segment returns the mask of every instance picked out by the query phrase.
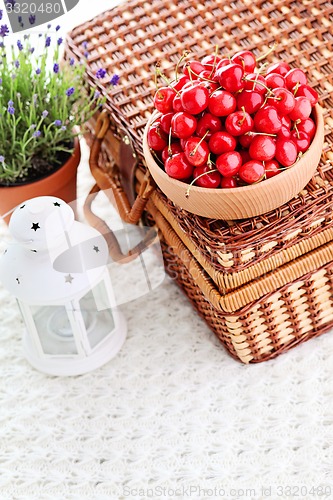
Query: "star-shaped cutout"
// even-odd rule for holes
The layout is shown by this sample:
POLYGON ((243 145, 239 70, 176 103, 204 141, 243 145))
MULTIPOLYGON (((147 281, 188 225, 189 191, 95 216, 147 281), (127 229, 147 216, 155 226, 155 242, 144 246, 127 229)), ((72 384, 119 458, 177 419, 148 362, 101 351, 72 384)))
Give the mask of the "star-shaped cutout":
POLYGON ((33 223, 31 229, 35 231, 38 231, 36 230, 40 229, 39 223, 33 223))
POLYGON ((95 245, 93 248, 93 249, 96 253, 100 252, 99 247, 95 245))
POLYGON ((56 207, 60 207, 61 206, 59 202, 55 202, 52 204, 56 207))
POLYGON ((65 276, 65 283, 69 283, 71 284, 74 278, 75 277, 71 276, 71 274, 69 274, 65 276))

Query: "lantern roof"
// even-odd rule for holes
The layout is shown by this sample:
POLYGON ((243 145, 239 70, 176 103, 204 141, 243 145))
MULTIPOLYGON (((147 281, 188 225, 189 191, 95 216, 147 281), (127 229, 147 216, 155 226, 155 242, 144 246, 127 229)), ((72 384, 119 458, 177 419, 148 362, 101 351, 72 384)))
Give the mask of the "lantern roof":
POLYGON ((10 220, 9 228, 14 240, 8 247, 0 259, 0 279, 5 287, 18 299, 25 303, 38 305, 63 304, 84 294, 98 282, 106 271, 106 266, 108 259, 108 247, 104 238, 96 229, 75 220, 73 209, 62 200, 54 197, 43 196, 26 201, 16 208, 10 220))

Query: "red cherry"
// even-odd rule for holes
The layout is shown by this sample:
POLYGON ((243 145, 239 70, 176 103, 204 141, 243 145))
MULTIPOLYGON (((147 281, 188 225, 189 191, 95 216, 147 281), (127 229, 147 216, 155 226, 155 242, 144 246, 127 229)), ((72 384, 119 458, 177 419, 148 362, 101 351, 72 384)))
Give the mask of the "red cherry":
POLYGON ((252 159, 262 161, 266 161, 271 160, 275 156, 276 148, 276 142, 274 138, 270 136, 258 135, 253 138, 249 148, 249 153, 252 159))
POLYGON ((256 183, 260 181, 264 178, 265 174, 265 169, 263 163, 256 160, 250 160, 241 166, 239 170, 238 174, 241 179, 248 184, 252 184, 256 183))
POLYGON ((237 174, 242 164, 242 158, 239 152, 234 151, 224 153, 217 157, 216 162, 216 167, 222 175, 228 177, 233 176, 237 174))
POLYGON ((207 140, 216 132, 220 131, 222 128, 222 124, 219 118, 215 116, 210 113, 204 113, 202 117, 198 120, 198 122, 196 130, 196 134, 200 137, 206 136, 207 140))
POLYGON ((252 141, 255 136, 253 133, 250 132, 243 135, 241 135, 238 137, 238 141, 240 145, 244 148, 248 149, 249 148, 252 141))
POLYGON ((198 137, 190 137, 186 142, 184 152, 189 163, 197 167, 206 164, 209 156, 210 151, 206 142, 198 137))
POLYGON ((214 172, 210 171, 213 170, 207 165, 203 165, 194 169, 193 175, 193 179, 198 179, 195 181, 195 185, 205 188, 219 188, 221 180, 221 176, 219 172, 214 171, 214 172))
POLYGON ((217 65, 217 64, 221 59, 220 57, 214 54, 211 54, 206 56, 201 60, 201 64, 205 66, 208 70, 210 70, 217 65))
POLYGON ((272 88, 270 89, 279 88, 284 88, 285 86, 285 81, 284 77, 277 73, 273 73, 273 72, 266 75, 265 80, 267 87, 272 88))
POLYGON ((256 58, 253 53, 247 50, 242 50, 233 55, 231 59, 234 62, 238 64, 243 68, 245 72, 249 73, 253 72, 256 66, 256 58))
POLYGON ((266 74, 275 73, 282 75, 280 76, 285 76, 288 72, 290 70, 290 66, 285 62, 284 61, 280 61, 280 62, 270 64, 267 68, 266 73, 266 74))
POLYGON ((208 105, 209 95, 208 89, 200 85, 196 85, 183 90, 181 96, 181 103, 183 107, 184 111, 194 115, 198 114, 205 110, 208 105))
POLYGON ((233 177, 222 177, 220 185, 221 187, 226 189, 233 188, 237 187, 237 182, 235 178, 233 177))
POLYGON ((154 123, 150 128, 148 131, 147 136, 148 147, 156 151, 162 151, 167 145, 167 137, 163 131, 161 130, 160 123, 154 123))
POLYGON ((179 138, 187 138, 191 136, 195 132, 197 125, 197 121, 195 117, 188 113, 184 112, 179 112, 173 115, 171 122, 171 129, 173 135, 179 138))
POLYGON ((308 98, 303 96, 300 96, 295 98, 295 105, 293 109, 289 114, 289 116, 293 121, 300 120, 304 120, 308 118, 309 118, 310 114, 311 114, 312 108, 311 104, 308 98))
POLYGON ((210 112, 216 116, 226 116, 235 111, 236 107, 236 99, 231 93, 224 90, 216 90, 210 95, 208 104, 208 108, 210 112))
POLYGON ((265 166, 264 164, 266 179, 270 178, 280 173, 281 172, 279 164, 276 160, 272 160, 265 162, 265 166))
POLYGON ((188 61, 185 66, 183 71, 184 75, 188 77, 192 80, 194 80, 198 78, 200 73, 206 69, 204 65, 201 62, 193 60, 192 61, 188 61))
POLYGON ((242 135, 249 131, 253 129, 253 120, 249 114, 243 111, 237 111, 232 113, 226 118, 225 125, 227 132, 234 136, 242 135))
POLYGON ((280 138, 286 138, 286 139, 290 138, 291 134, 291 129, 284 126, 283 125, 277 134, 277 137, 280 138))
POLYGON ((173 178, 181 180, 184 180, 192 176, 194 167, 188 161, 184 153, 180 153, 168 158, 165 163, 165 170, 168 175, 173 178))
POLYGON ((294 108, 295 104, 295 100, 294 96, 290 91, 285 88, 279 87, 274 90, 274 99, 270 99, 270 104, 274 106, 277 110, 280 115, 283 116, 290 113, 294 108))
POLYGON ((173 111, 176 113, 182 111, 184 111, 183 107, 181 103, 181 96, 177 94, 173 101, 173 111))
POLYGON ((219 89, 219 84, 215 82, 211 81, 205 81, 205 80, 201 82, 201 86, 202 86, 206 87, 209 93, 209 95, 213 95, 211 94, 215 92, 215 91, 219 89))
POLYGON ((173 88, 178 91, 182 89, 186 83, 190 82, 189 78, 185 75, 183 75, 179 77, 178 80, 171 83, 172 88, 173 88))
POLYGON ((160 118, 160 124, 161 128, 164 133, 169 134, 169 133, 171 126, 171 121, 174 114, 175 113, 169 113, 162 115, 160 118))
POLYGON ((282 166, 288 167, 295 163, 297 156, 297 148, 293 140, 290 139, 278 138, 276 142, 276 149, 275 158, 282 166))
POLYGON ((231 63, 227 65, 222 67, 221 67, 216 70, 215 77, 223 88, 229 92, 236 92, 244 88, 244 83, 243 79, 244 73, 244 69, 236 63, 231 63))
POLYGON ((281 129, 282 123, 277 111, 274 106, 268 105, 260 109, 259 109, 254 117, 254 125, 257 131, 262 132, 275 134, 281 129))
POLYGON ((248 149, 244 149, 246 150, 240 150, 239 152, 242 158, 242 163, 245 163, 251 160, 251 159, 248 149))
POLYGON ((308 119, 303 120, 297 124, 297 128, 299 132, 304 132, 308 134, 311 141, 316 131, 316 126, 314 122, 311 118, 306 118, 308 119))
POLYGON ((265 80, 263 76, 256 73, 248 73, 244 81, 244 89, 247 90, 252 90, 257 92, 261 94, 261 95, 265 94, 267 90, 266 88, 266 84, 265 80))
POLYGON ((280 115, 282 126, 287 128, 290 129, 291 127, 291 120, 288 116, 282 115, 281 117, 280 115))
POLYGON ((175 91, 172 88, 168 87, 162 87, 156 91, 153 102, 156 109, 162 113, 164 114, 173 111, 173 101, 176 95, 175 91))
POLYGON ((260 108, 264 101, 263 96, 258 92, 250 90, 243 90, 237 97, 237 107, 239 111, 244 107, 245 111, 250 114, 254 113, 260 108))
POLYGON ((298 152, 305 152, 309 148, 311 140, 309 135, 307 133, 300 131, 293 130, 291 133, 291 139, 295 142, 297 149, 298 152))
POLYGON ((176 154, 183 152, 180 143, 176 142, 178 143, 171 143, 170 148, 167 146, 163 149, 162 154, 162 160, 164 164, 168 158, 175 155, 176 154))
POLYGON ((304 85, 302 84, 298 86, 295 86, 293 90, 294 94, 296 97, 303 96, 308 98, 311 104, 311 106, 313 106, 317 103, 319 98, 318 94, 315 89, 314 89, 308 85, 304 85))
POLYGON ((210 151, 214 154, 219 155, 223 153, 235 150, 237 143, 236 139, 232 135, 225 131, 218 131, 211 136, 209 140, 209 147, 210 151))
MULTIPOLYGON (((207 79, 207 80, 211 78, 212 76, 212 71, 208 69, 207 69, 203 71, 199 74, 200 79, 207 79)), ((209 83, 211 82, 207 82, 205 83, 209 83)))
POLYGON ((290 91, 294 88, 296 84, 302 84, 306 85, 307 83, 307 79, 306 75, 303 70, 302 70, 298 68, 293 68, 286 73, 285 78, 285 82, 286 86, 290 91))
POLYGON ((229 65, 231 61, 229 58, 222 58, 218 63, 216 66, 216 70, 220 69, 221 68, 229 65))

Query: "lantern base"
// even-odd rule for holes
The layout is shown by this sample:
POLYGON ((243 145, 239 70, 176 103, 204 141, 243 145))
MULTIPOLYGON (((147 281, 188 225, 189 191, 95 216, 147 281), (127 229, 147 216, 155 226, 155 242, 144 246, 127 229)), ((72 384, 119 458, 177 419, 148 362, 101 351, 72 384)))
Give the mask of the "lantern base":
POLYGON ((25 330, 23 338, 23 348, 24 354, 29 363, 36 369, 46 374, 60 376, 74 376, 83 374, 94 370, 100 367, 117 355, 121 348, 127 336, 127 323, 122 313, 117 311, 117 326, 110 337, 101 343, 101 345, 96 347, 91 354, 83 358, 79 358, 70 356, 40 356, 31 339, 30 335, 25 330))

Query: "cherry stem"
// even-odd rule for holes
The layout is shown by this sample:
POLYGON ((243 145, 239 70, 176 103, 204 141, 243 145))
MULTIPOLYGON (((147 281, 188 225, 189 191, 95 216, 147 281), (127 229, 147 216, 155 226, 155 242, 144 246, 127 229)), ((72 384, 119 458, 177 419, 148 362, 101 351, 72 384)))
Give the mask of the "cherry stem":
POLYGON ((161 77, 165 82, 169 88, 170 88, 179 96, 180 94, 171 84, 169 79, 163 74, 159 68, 159 66, 155 66, 155 73, 156 75, 161 77))
POLYGON ((298 90, 300 85, 300 82, 297 82, 294 89, 294 96, 296 96, 298 90))
POLYGON ((184 51, 182 55, 178 61, 176 66, 175 73, 175 77, 176 83, 178 80, 178 75, 179 67, 182 61, 188 56, 190 52, 186 50, 187 51, 184 51))
POLYGON ((216 66, 216 62, 218 51, 218 46, 216 43, 215 47, 214 60, 211 72, 209 76, 209 78, 211 78, 216 66))
POLYGON ((194 156, 196 153, 199 147, 204 140, 207 135, 207 134, 211 131, 207 130, 204 135, 197 144, 194 149, 190 152, 189 156, 194 156))
MULTIPOLYGON (((195 76, 201 79, 201 80, 206 81, 210 83, 215 83, 215 81, 208 78, 206 78, 202 76, 201 76, 194 71, 189 67, 188 68, 189 74, 191 74, 191 73, 195 76)), ((192 77, 191 80, 193 83, 192 77)))
POLYGON ((297 138, 301 137, 299 135, 299 131, 297 126, 301 121, 302 120, 298 119, 296 120, 295 121, 293 127, 293 128, 296 132, 297 138))
POLYGON ((244 123, 244 122, 246 118, 246 113, 244 105, 243 107, 242 105, 241 109, 243 112, 243 118, 238 122, 240 126, 241 125, 244 123))
POLYGON ((218 172, 218 169, 213 169, 208 172, 205 172, 194 178, 189 185, 185 193, 185 197, 188 198, 189 198, 191 186, 192 187, 196 181, 197 180, 202 177, 206 175, 210 174, 214 172, 218 172))
POLYGON ((255 80, 245 77, 242 79, 250 82, 257 83, 259 85, 260 85, 266 89, 269 94, 274 94, 273 91, 262 82, 256 79, 255 80))
POLYGON ((168 137, 168 156, 171 157, 172 155, 171 143, 172 141, 172 130, 170 125, 170 127, 168 137))
POLYGON ((269 48, 269 50, 257 58, 256 59, 257 62, 259 62, 264 59, 272 52, 275 50, 278 44, 276 42, 272 45, 273 46, 269 48))
POLYGON ((260 132, 256 132, 250 131, 248 132, 247 132, 243 135, 247 135, 251 137, 256 135, 269 136, 273 137, 277 137, 277 134, 268 133, 260 132))

